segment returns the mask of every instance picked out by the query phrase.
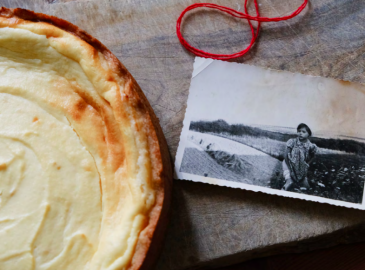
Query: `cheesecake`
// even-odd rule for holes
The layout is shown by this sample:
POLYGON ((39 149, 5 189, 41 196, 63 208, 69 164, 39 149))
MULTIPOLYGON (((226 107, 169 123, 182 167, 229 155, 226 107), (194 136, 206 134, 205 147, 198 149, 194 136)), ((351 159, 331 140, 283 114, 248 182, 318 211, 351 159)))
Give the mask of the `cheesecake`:
POLYGON ((153 110, 133 77, 114 55, 96 39, 76 26, 59 18, 22 9, 0 8, 0 270, 97 270, 152 269, 161 247, 169 213, 172 172, 166 141, 153 110))

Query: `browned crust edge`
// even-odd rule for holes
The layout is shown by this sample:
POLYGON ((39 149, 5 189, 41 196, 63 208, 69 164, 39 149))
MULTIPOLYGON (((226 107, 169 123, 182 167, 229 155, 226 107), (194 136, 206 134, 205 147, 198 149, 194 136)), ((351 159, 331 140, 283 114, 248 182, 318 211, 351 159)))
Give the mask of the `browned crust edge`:
POLYGON ((78 37, 92 46, 98 51, 102 53, 107 60, 115 67, 120 76, 124 77, 128 83, 131 93, 135 93, 138 95, 134 99, 141 104, 146 114, 146 118, 152 125, 152 133, 154 130, 158 141, 161 160, 156 161, 162 163, 162 169, 159 174, 161 181, 161 185, 156 192, 156 204, 151 211, 149 216, 150 218, 147 228, 140 233, 147 237, 139 238, 135 254, 132 260, 132 264, 128 269, 139 270, 145 270, 154 268, 162 248, 169 217, 171 200, 172 184, 173 175, 171 159, 169 154, 168 147, 157 117, 143 92, 135 80, 125 67, 121 63, 102 43, 80 28, 65 20, 56 17, 19 8, 11 9, 0 7, 0 16, 7 18, 17 18, 34 22, 44 22, 53 25, 78 37))

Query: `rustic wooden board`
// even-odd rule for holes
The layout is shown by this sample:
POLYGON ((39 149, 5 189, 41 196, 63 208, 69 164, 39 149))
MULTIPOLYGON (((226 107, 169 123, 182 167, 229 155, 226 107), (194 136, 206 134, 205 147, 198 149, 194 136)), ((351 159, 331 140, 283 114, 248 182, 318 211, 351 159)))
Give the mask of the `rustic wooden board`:
MULTIPOLYGON (((173 214, 164 251, 158 266, 159 270, 195 269, 230 264, 256 257, 287 252, 297 252, 334 245, 338 243, 365 240, 365 212, 251 192, 190 182, 175 181, 173 214)), ((126 0, 0 0, 0 6, 26 8, 64 18, 84 29, 102 41, 127 67, 142 87, 161 122, 172 156, 175 155, 184 116, 194 57, 182 48, 175 34, 175 22, 180 12, 188 5, 199 1, 187 0, 138 0, 134 1, 126 0)), ((363 23, 365 16, 365 2, 353 0, 317 0, 311 2, 303 14, 293 20, 286 22, 264 24, 260 40, 250 54, 236 61, 265 67, 360 82, 364 82, 365 34, 363 23)), ((245 22, 214 12, 199 11, 187 17, 184 29, 186 36, 193 44, 210 51, 227 53, 241 50, 250 41, 249 30, 245 22)), ((262 14, 266 16, 283 15, 295 9, 302 1, 260 0, 262 14)), ((242 10, 243 0, 212 1, 242 10)))

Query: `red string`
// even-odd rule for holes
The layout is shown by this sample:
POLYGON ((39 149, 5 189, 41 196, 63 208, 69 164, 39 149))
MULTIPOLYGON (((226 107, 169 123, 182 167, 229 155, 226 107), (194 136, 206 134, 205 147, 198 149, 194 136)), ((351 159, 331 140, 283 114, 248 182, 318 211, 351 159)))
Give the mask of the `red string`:
POLYGON ((260 29, 260 22, 276 22, 290 19, 296 16, 307 6, 308 0, 305 0, 299 8, 291 14, 287 16, 270 18, 264 17, 260 17, 258 4, 256 0, 254 2, 256 12, 256 16, 252 16, 248 14, 247 5, 248 0, 245 0, 244 8, 245 13, 240 12, 230 8, 209 3, 199 3, 193 4, 187 7, 180 15, 177 21, 176 27, 177 35, 182 45, 189 51, 198 56, 207 58, 211 58, 221 60, 227 60, 239 57, 244 55, 251 49, 255 42, 258 36, 260 29), (181 34, 181 25, 182 19, 186 13, 192 10, 202 7, 219 10, 238 18, 247 19, 249 25, 252 33, 252 38, 250 43, 247 48, 239 52, 232 54, 213 54, 196 48, 190 45, 181 34), (258 23, 256 31, 251 22, 252 21, 257 21, 258 23))

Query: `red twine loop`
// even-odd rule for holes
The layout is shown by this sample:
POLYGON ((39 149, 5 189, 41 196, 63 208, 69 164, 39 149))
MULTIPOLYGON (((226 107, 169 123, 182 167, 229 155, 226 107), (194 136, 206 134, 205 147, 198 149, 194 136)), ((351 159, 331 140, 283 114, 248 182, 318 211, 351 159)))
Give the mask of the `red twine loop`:
POLYGON ((260 17, 258 4, 256 0, 254 0, 255 8, 256 12, 256 16, 252 16, 248 14, 247 8, 247 4, 248 0, 245 0, 245 6, 244 4, 245 13, 240 12, 230 8, 209 3, 199 3, 188 6, 180 15, 177 21, 176 28, 177 35, 179 39, 181 44, 189 51, 198 56, 207 58, 211 58, 219 60, 227 60, 239 57, 244 55, 251 49, 255 42, 258 36, 260 29, 260 22, 276 22, 290 19, 296 16, 307 6, 308 0, 305 0, 299 8, 291 14, 287 16, 270 18, 264 17, 260 17), (182 19, 186 13, 192 10, 202 7, 219 10, 229 14, 235 17, 243 19, 247 19, 249 25, 252 33, 252 38, 250 43, 247 48, 239 52, 232 54, 213 54, 196 48, 190 45, 184 38, 181 33, 181 23, 182 19), (257 21, 258 23, 256 31, 251 22, 251 21, 257 21))

